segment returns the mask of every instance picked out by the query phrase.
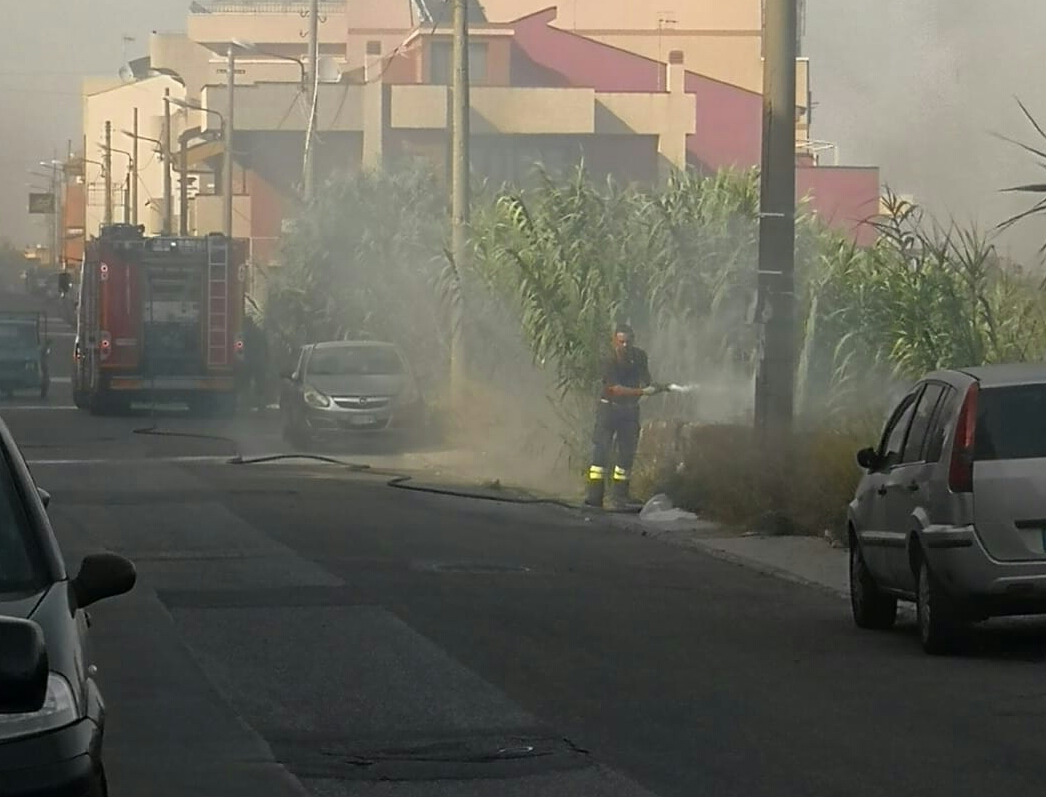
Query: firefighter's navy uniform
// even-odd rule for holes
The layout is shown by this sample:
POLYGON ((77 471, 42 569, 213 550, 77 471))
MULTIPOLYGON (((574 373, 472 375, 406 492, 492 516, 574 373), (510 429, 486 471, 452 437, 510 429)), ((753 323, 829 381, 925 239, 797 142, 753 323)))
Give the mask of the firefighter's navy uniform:
POLYGON ((593 439, 593 452, 586 492, 586 504, 599 507, 603 504, 606 480, 609 475, 612 484, 611 499, 615 506, 622 507, 629 503, 629 482, 640 433, 639 396, 609 396, 606 389, 613 386, 645 388, 652 384, 646 352, 630 345, 620 358, 613 354, 603 363, 603 392, 597 405, 593 439), (612 472, 609 467, 613 458, 612 472))

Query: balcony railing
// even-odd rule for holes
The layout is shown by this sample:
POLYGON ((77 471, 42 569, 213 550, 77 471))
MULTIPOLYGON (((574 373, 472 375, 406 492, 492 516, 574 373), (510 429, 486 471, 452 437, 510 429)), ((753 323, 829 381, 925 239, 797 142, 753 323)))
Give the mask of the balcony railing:
MULTIPOLYGON (((234 13, 250 14, 255 13, 294 13, 309 10, 310 4, 308 0, 238 0, 240 1, 211 0, 211 2, 193 2, 190 8, 191 14, 234 13)), ((345 5, 344 0, 319 0, 320 12, 326 12, 339 11, 343 10, 345 5)))

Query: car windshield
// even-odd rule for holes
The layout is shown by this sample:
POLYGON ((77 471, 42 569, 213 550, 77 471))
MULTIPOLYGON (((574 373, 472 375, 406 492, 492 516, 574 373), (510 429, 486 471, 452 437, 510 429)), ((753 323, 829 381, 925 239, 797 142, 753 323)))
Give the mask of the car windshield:
POLYGON ((308 373, 313 376, 384 375, 397 375, 403 373, 404 366, 396 350, 390 346, 341 346, 317 349, 313 352, 308 365, 308 373))
POLYGON ((20 323, 0 323, 0 347, 9 348, 22 348, 35 346, 37 342, 36 324, 20 323))
POLYGON ((1046 458, 1046 384, 1027 385, 987 388, 980 390, 977 406, 977 425, 975 439, 975 460, 1008 460, 1038 458, 1046 458))
POLYGON ((22 592, 39 586, 43 580, 36 549, 33 545, 33 536, 23 504, 17 491, 6 459, 0 455, 0 594, 22 592))

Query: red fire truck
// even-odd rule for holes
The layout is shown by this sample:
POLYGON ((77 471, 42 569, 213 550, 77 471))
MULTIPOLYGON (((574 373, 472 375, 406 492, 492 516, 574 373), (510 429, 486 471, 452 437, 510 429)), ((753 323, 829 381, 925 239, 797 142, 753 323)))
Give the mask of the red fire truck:
POLYGON ((101 228, 99 237, 88 242, 82 266, 77 305, 77 326, 74 350, 73 389, 75 404, 98 415, 128 411, 132 402, 186 403, 193 412, 215 412, 225 415, 235 412, 237 371, 242 366, 244 301, 247 241, 216 234, 201 237, 145 236, 142 226, 116 225, 101 228))

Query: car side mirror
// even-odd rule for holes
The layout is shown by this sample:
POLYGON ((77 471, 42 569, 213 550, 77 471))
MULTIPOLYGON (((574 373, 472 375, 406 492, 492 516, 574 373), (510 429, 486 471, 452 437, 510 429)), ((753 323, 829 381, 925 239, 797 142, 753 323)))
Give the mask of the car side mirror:
POLYGON ((49 664, 43 631, 37 623, 24 619, 0 617, 0 714, 25 714, 40 711, 46 703, 49 672, 49 664))
POLYGON ((137 576, 133 563, 121 556, 109 553, 102 553, 85 556, 77 575, 70 583, 76 603, 79 608, 85 608, 99 601, 126 593, 132 590, 135 585, 137 576))
POLYGON ((857 452, 856 458, 859 465, 866 470, 873 470, 879 466, 879 458, 877 453, 872 447, 867 447, 857 452))
POLYGON ((51 500, 51 496, 50 493, 42 488, 38 488, 38 493, 42 503, 45 508, 47 508, 51 500))
POLYGON ((67 272, 62 271, 58 275, 58 280, 59 292, 61 296, 67 295, 71 288, 71 275, 67 272))

